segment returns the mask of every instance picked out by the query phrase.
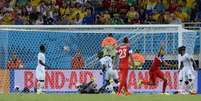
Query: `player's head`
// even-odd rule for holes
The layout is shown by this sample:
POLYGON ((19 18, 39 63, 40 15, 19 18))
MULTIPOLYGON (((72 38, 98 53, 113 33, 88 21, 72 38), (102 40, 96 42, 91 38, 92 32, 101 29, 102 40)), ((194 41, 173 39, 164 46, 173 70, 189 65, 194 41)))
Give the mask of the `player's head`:
POLYGON ((100 60, 103 56, 103 51, 99 51, 97 54, 97 56, 100 60))
POLYGON ((113 37, 112 33, 111 33, 107 35, 109 36, 107 37, 113 37))
POLYGON ((45 53, 45 46, 44 45, 40 45, 40 52, 45 53))
POLYGON ((128 37, 126 37, 123 39, 123 43, 127 43, 125 44, 129 43, 129 41, 128 37))
POLYGON ((160 47, 160 49, 158 55, 159 56, 164 56, 165 55, 165 51, 164 47, 160 47))
POLYGON ((178 48, 178 53, 182 55, 185 54, 186 47, 184 46, 182 46, 178 48))

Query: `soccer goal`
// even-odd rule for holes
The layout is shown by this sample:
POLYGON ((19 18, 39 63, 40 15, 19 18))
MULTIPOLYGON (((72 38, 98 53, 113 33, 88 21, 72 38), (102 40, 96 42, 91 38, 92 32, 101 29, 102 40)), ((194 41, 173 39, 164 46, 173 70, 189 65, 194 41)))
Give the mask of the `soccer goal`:
MULTIPOLYGON (((50 25, 52 26, 44 25, 23 25, 17 26, 13 25, 9 26, 5 25, 1 25, 0 28, 0 92, 14 92, 16 87, 22 88, 27 87, 33 90, 35 86, 35 82, 34 71, 37 65, 37 56, 39 49, 40 44, 44 44, 47 49, 46 56, 46 63, 50 65, 51 67, 47 74, 48 74, 47 80, 50 80, 45 83, 45 90, 49 92, 63 91, 65 92, 72 91, 76 91, 75 84, 83 82, 80 75, 81 70, 89 71, 93 71, 90 75, 96 76, 98 80, 99 76, 98 72, 100 68, 96 64, 98 59, 96 55, 102 48, 100 44, 103 39, 106 38, 109 33, 112 33, 114 38, 117 39, 117 43, 121 43, 124 37, 129 37, 131 47, 133 51, 140 50, 140 53, 145 57, 146 61, 143 67, 144 71, 148 69, 151 63, 153 56, 157 54, 162 43, 163 44, 166 52, 166 58, 169 62, 177 64, 178 62, 178 55, 177 48, 182 45, 185 45, 187 48, 187 52, 195 57, 195 60, 198 60, 199 48, 196 42, 200 40, 200 37, 198 32, 186 30, 182 28, 182 25, 50 25), (63 73, 64 78, 67 78, 72 75, 72 67, 79 75, 74 83, 70 87, 71 82, 67 80, 62 81, 63 79, 55 77, 54 79, 60 79, 52 82, 50 78, 56 76, 52 74, 52 71, 58 71, 63 73), (71 66, 74 65, 72 61, 74 57, 76 57, 78 53, 82 58, 82 65, 80 66, 79 64, 80 60, 75 59, 75 63, 79 65, 75 68, 71 66), (9 63, 12 62, 13 54, 15 54, 15 56, 20 62, 19 64, 9 63), (11 66, 7 64, 12 64, 11 66), (69 50, 66 52, 65 50, 69 50)), ((98 86, 102 84, 100 79, 98 86)), ((165 66, 163 69, 167 69, 165 66)))

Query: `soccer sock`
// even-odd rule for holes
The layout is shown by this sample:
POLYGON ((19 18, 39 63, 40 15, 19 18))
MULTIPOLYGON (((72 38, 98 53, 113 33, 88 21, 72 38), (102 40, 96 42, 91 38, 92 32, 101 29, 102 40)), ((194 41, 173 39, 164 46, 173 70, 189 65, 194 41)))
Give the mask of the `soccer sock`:
POLYGON ((121 79, 120 84, 118 89, 118 93, 121 93, 123 87, 123 83, 121 79))
POLYGON ((165 93, 167 85, 167 81, 166 79, 163 83, 162 93, 165 93))
POLYGON ((44 88, 44 82, 41 82, 41 86, 40 87, 42 93, 42 89, 44 88))
POLYGON ((128 92, 128 89, 126 81, 124 83, 125 91, 128 92))

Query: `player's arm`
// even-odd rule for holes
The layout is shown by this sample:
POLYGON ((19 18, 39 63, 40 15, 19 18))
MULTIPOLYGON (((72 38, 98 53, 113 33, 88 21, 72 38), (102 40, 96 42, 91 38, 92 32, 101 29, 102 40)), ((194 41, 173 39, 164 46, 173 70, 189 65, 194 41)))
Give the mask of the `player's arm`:
POLYGON ((182 61, 180 65, 179 71, 181 71, 183 68, 184 66, 182 61))
POLYGON ((161 63, 167 67, 175 67, 176 69, 177 65, 175 64, 170 64, 165 61, 161 61, 163 62, 161 63))
POLYGON ((41 61, 43 60, 39 60, 39 63, 44 66, 48 68, 50 67, 41 61))
POLYGON ((193 67, 194 69, 198 68, 198 66, 192 57, 191 59, 190 57, 190 61, 193 63, 193 67))

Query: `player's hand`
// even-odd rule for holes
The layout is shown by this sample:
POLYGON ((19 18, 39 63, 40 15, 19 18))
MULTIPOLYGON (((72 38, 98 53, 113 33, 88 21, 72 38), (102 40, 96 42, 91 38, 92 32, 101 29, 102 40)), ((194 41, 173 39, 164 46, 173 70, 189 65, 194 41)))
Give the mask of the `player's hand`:
POLYGON ((50 66, 46 66, 47 69, 51 69, 51 67, 50 66))
POLYGON ((179 67, 177 66, 179 65, 175 64, 173 65, 172 66, 172 67, 177 68, 179 67))

